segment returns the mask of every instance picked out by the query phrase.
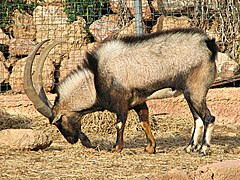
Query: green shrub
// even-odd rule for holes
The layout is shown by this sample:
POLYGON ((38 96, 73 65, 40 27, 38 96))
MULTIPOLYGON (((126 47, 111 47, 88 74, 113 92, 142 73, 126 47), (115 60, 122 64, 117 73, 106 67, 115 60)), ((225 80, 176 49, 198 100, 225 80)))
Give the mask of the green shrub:
POLYGON ((17 9, 22 13, 27 13, 32 14, 33 11, 38 4, 37 2, 32 2, 29 4, 24 3, 23 0, 14 0, 13 2, 9 2, 9 0, 2 0, 0 6, 1 10, 0 11, 0 28, 5 29, 10 26, 13 22, 12 18, 12 13, 17 9))
POLYGON ((67 15, 70 22, 72 22, 76 20, 78 16, 83 17, 86 21, 87 26, 87 30, 88 32, 88 28, 92 22, 102 17, 103 15, 108 13, 107 10, 107 8, 104 8, 108 2, 108 0, 65 0, 65 11, 67 15))

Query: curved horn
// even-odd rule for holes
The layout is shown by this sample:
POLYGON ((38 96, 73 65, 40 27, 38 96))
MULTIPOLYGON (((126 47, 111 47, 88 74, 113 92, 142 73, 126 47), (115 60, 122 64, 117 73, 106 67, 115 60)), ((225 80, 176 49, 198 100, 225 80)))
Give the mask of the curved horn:
MULTIPOLYGON (((39 112, 46 117, 51 120, 55 119, 54 118, 51 107, 52 107, 51 103, 49 103, 49 102, 44 91, 45 90, 41 91, 42 85, 42 79, 41 75, 36 75, 38 76, 36 79, 41 82, 39 83, 40 89, 38 87, 38 93, 34 87, 32 77, 32 67, 35 56, 37 52, 43 44, 50 40, 44 40, 35 47, 31 54, 27 57, 24 73, 24 88, 26 93, 28 97, 32 102, 35 107, 38 111, 39 112), (39 95, 37 94, 40 93, 39 95)), ((51 44, 42 52, 45 54, 41 55, 40 56, 39 63, 41 67, 41 69, 39 69, 40 67, 37 68, 38 74, 42 72, 42 68, 45 60, 47 56, 51 49, 59 43, 61 42, 56 43, 56 42, 51 44)))
POLYGON ((43 86, 43 80, 42 76, 43 66, 46 59, 49 53, 52 49, 53 48, 60 43, 62 43, 63 42, 58 42, 56 41, 50 44, 45 48, 41 54, 41 55, 38 59, 36 63, 36 66, 35 71, 33 75, 33 83, 35 90, 40 97, 43 102, 51 108, 53 107, 52 103, 49 101, 45 93, 43 86))

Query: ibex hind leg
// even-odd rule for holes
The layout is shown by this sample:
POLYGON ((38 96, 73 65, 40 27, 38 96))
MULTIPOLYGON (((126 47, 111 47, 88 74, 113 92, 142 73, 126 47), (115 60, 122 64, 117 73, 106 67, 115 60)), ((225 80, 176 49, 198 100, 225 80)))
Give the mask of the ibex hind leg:
POLYGON ((202 120, 191 106, 189 106, 191 111, 193 115, 194 121, 194 125, 192 133, 192 136, 188 146, 185 149, 185 151, 189 153, 194 151, 198 151, 201 147, 200 140, 203 130, 203 122, 202 120))
POLYGON ((139 105, 138 105, 134 107, 134 109, 137 113, 139 117, 141 124, 142 127, 145 132, 147 141, 147 146, 144 150, 151 154, 152 154, 156 152, 156 142, 152 134, 149 122, 149 111, 147 106, 146 103, 144 103, 139 105))
POLYGON ((197 149, 202 155, 206 155, 210 154, 210 145, 211 137, 214 125, 215 117, 211 115, 211 114, 206 104, 206 94, 204 93, 197 94, 186 92, 184 92, 184 95, 187 101, 194 118, 195 122, 194 129, 192 136, 192 137, 188 146, 186 149, 187 153, 195 149, 197 149), (199 146, 197 141, 198 141, 200 134, 200 130, 203 125, 203 136, 202 141, 200 146, 199 146), (200 120, 200 119, 202 120, 202 125, 200 120))

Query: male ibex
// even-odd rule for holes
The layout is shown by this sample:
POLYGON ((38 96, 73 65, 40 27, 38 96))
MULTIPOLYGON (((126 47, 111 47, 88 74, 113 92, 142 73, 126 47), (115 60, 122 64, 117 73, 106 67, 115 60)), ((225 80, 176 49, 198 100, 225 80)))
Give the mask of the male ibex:
POLYGON ((206 96, 209 88, 214 80, 216 72, 215 58, 218 50, 214 39, 208 38, 206 34, 197 29, 176 29, 140 36, 141 37, 130 36, 113 38, 104 42, 91 52, 87 52, 84 60, 84 64, 65 78, 59 85, 57 89, 57 96, 54 105, 49 102, 43 89, 42 78, 42 72, 43 64, 50 50, 60 42, 54 42, 44 49, 37 62, 35 75, 32 79, 32 65, 36 54, 38 50, 46 41, 42 42, 36 46, 32 53, 28 56, 26 64, 24 81, 26 93, 38 111, 50 120, 50 122, 56 125, 68 142, 75 143, 80 139, 86 137, 81 131, 80 119, 84 114, 105 109, 117 114, 117 137, 113 152, 123 150, 123 133, 128 111, 133 108, 137 113, 147 137, 147 146, 145 150, 150 153, 155 153, 156 143, 150 128, 148 118, 149 112, 145 100, 163 98, 176 95, 179 93, 183 93, 193 115, 194 121, 194 130, 189 144, 185 150, 189 152, 196 150, 204 154, 208 153, 212 130, 215 119, 211 114, 206 104, 206 96), (199 144, 199 138, 203 126, 203 141, 199 144))

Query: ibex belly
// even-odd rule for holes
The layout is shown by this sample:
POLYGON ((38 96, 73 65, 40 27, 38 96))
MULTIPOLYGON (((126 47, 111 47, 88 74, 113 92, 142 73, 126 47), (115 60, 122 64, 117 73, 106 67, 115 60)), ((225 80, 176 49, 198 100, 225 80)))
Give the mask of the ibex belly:
POLYGON ((182 93, 182 91, 178 90, 174 90, 171 88, 166 88, 156 91, 149 96, 144 99, 138 98, 134 98, 134 100, 131 104, 131 106, 134 106, 143 102, 144 101, 155 99, 162 99, 171 97, 175 97, 181 95, 182 93))

